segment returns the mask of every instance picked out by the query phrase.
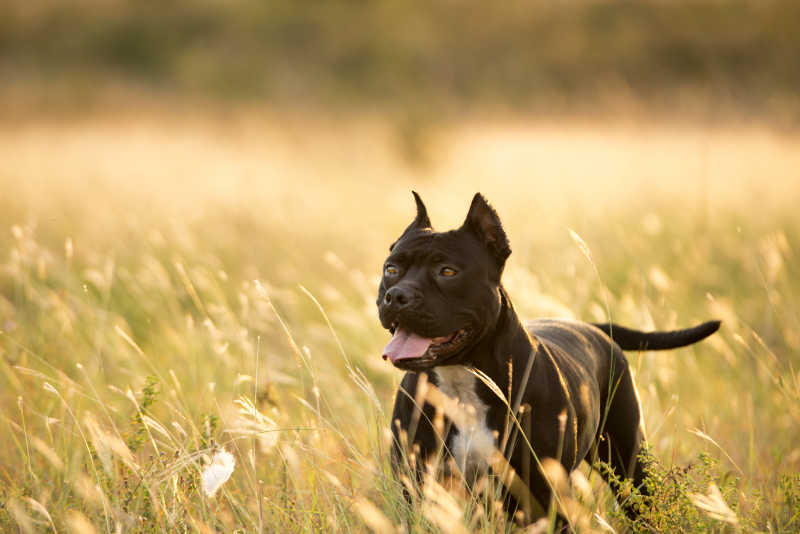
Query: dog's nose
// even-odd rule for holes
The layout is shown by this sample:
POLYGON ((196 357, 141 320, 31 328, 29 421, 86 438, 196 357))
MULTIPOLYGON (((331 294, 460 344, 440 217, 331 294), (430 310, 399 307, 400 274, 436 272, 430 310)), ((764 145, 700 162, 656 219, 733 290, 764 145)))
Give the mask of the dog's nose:
POLYGON ((384 304, 389 307, 399 310, 408 306, 413 299, 413 294, 409 289, 401 286, 396 286, 387 290, 384 296, 384 304))

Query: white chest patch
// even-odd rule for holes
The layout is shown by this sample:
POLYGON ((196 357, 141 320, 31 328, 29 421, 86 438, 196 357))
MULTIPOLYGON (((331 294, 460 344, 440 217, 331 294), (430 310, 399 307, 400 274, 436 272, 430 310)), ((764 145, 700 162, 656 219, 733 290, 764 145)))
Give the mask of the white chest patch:
POLYGON ((458 400, 459 407, 469 413, 474 414, 474 419, 470 418, 473 422, 465 428, 457 427, 450 439, 448 446, 460 470, 466 475, 485 471, 487 463, 495 448, 495 438, 494 434, 487 425, 488 406, 478 396, 475 388, 477 379, 469 370, 462 366, 443 366, 433 369, 439 383, 439 388, 445 395, 458 400))

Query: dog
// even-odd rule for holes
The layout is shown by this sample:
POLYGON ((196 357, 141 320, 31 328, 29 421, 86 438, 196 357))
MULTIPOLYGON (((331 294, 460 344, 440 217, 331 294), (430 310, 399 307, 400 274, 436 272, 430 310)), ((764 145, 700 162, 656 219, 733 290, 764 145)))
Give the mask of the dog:
POLYGON ((383 358, 406 373, 396 394, 392 419, 392 463, 396 473, 410 464, 421 481, 426 465, 443 453, 446 467, 454 464, 469 487, 482 474, 495 473, 505 465, 505 508, 512 516, 518 512, 531 522, 551 503, 551 488, 540 467, 545 457, 557 460, 567 473, 575 469, 582 460, 608 462, 616 477, 601 471, 625 511, 634 518, 639 512, 620 495, 621 480, 629 479, 644 493, 645 466, 640 456, 644 439, 640 402, 623 350, 661 350, 690 345, 716 332, 721 322, 713 320, 685 330, 646 333, 612 324, 591 324, 572 320, 542 319, 521 323, 500 279, 512 249, 497 213, 480 193, 475 194, 462 227, 446 232, 434 232, 422 199, 415 191, 416 217, 389 249, 379 287, 377 303, 381 324, 393 335, 383 352, 383 358), (457 405, 442 416, 428 394, 429 384, 457 405), (519 489, 519 479, 527 489, 519 489), (498 469, 498 450, 502 455, 498 469))

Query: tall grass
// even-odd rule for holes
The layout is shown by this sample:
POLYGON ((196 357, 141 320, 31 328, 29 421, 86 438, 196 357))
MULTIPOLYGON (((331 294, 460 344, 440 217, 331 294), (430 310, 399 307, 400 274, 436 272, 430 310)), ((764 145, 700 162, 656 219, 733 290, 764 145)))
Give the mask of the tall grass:
POLYGON ((513 528, 486 496, 477 498, 432 479, 409 506, 388 462, 391 399, 402 375, 378 357, 386 339, 373 310, 376 279, 386 247, 412 216, 411 186, 423 192, 437 229, 459 224, 474 190, 484 191, 503 217, 514 251, 504 280, 523 317, 559 315, 601 321, 610 309, 615 321, 641 328, 673 328, 714 317, 725 320, 723 331, 699 345, 666 353, 628 353, 645 410, 655 498, 643 523, 633 525, 621 516, 600 479, 584 466, 579 474, 549 473, 577 530, 736 531, 796 532, 800 518, 800 449, 795 436, 800 420, 798 227, 800 144, 796 138, 747 129, 722 131, 664 124, 499 124, 488 122, 459 124, 432 139, 430 167, 405 167, 380 122, 336 124, 277 116, 219 119, 178 116, 132 118, 122 115, 75 122, 31 121, 0 129, 0 406, 0 528, 25 532, 214 531, 494 531, 513 528), (210 497, 202 476, 212 461, 227 467, 221 449, 233 454, 233 475, 210 497), (594 267, 570 238, 572 227, 591 250, 594 267))

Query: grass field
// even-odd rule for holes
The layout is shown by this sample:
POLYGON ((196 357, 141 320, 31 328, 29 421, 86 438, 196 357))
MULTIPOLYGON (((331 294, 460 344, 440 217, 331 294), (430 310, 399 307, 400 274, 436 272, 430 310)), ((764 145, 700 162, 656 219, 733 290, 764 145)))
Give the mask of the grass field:
POLYGON ((399 155, 397 136, 378 119, 339 121, 270 114, 184 114, 155 111, 64 120, 27 118, 0 124, 0 529, 4 532, 362 532, 492 532, 513 528, 487 506, 431 485, 409 509, 389 469, 391 401, 402 374, 379 358, 389 335, 379 326, 373 301, 386 248, 413 217, 412 187, 421 193, 439 230, 460 224, 474 191, 481 190, 500 212, 513 247, 504 281, 523 317, 556 316, 613 321, 643 329, 684 327, 715 317, 725 322, 720 332, 700 345, 664 353, 628 353, 644 407, 656 492, 645 522, 631 526, 618 512, 598 476, 585 468, 562 493, 578 531, 737 532, 797 532, 800 528, 800 266, 800 137, 748 126, 703 126, 642 120, 616 123, 562 121, 526 123, 484 118, 432 130, 420 144, 425 155, 413 165, 399 155), (201 474, 219 446, 235 457, 234 473, 212 498, 204 493, 201 474), (570 236, 570 228, 584 240, 589 255, 570 236))

